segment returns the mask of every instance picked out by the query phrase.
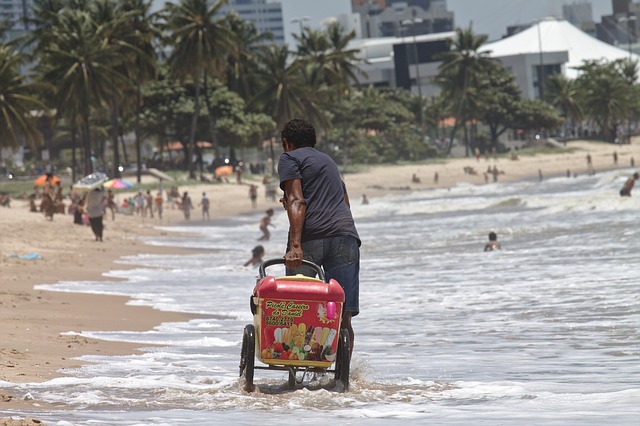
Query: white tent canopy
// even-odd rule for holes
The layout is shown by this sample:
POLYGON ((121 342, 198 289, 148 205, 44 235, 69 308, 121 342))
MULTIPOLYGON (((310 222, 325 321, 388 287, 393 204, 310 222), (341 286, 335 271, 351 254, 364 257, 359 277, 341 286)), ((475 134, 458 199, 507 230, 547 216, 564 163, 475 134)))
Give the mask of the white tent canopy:
POLYGON ((548 52, 557 52, 564 51, 568 52, 568 60, 564 66, 564 75, 571 79, 577 77, 578 72, 575 68, 584 64, 584 60, 602 60, 611 61, 630 57, 634 60, 639 60, 639 56, 601 41, 587 34, 567 21, 557 19, 553 17, 548 17, 523 31, 501 40, 485 44, 480 51, 491 51, 490 55, 495 58, 527 54, 536 54, 548 52))

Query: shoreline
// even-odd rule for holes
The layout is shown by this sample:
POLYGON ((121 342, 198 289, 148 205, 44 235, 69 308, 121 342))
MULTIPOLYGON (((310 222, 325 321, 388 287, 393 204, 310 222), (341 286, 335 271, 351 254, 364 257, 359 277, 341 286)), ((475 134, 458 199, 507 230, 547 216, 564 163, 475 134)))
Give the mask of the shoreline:
MULTIPOLYGON (((95 330, 149 330, 164 322, 186 321, 197 316, 182 313, 158 311, 153 308, 127 305, 129 297, 34 290, 34 285, 73 280, 105 280, 104 273, 113 269, 135 267, 116 263, 123 257, 142 253, 185 254, 196 250, 146 245, 140 238, 146 236, 160 236, 168 234, 158 226, 201 226, 200 211, 197 206, 200 192, 206 191, 212 200, 211 212, 212 220, 263 211, 267 208, 281 208, 278 202, 265 199, 263 189, 256 176, 252 182, 259 186, 258 208, 252 210, 246 184, 194 184, 179 189, 189 191, 195 207, 190 221, 185 221, 178 209, 165 208, 164 220, 118 215, 113 222, 109 211, 105 216, 105 243, 94 242, 90 227, 74 225, 70 215, 55 215, 53 221, 46 220, 41 213, 29 213, 26 201, 15 200, 10 209, 0 207, 0 232, 2 236, 0 270, 3 280, 0 289, 0 333, 3 337, 0 347, 0 381, 15 383, 41 382, 65 375, 65 371, 83 365, 75 357, 92 354, 117 355, 138 353, 138 344, 97 340, 62 333, 95 330), (24 259, 19 257, 37 251, 41 259, 24 259)), ((611 154, 616 151, 619 157, 619 169, 629 169, 631 156, 640 161, 640 143, 639 139, 630 145, 615 145, 593 142, 572 142, 569 147, 576 151, 520 157, 516 162, 507 158, 493 159, 457 158, 426 164, 371 166, 363 171, 344 174, 344 178, 352 203, 359 203, 364 193, 372 204, 377 197, 435 188, 449 188, 459 184, 486 184, 482 169, 494 165, 505 172, 498 178, 498 183, 529 179, 538 180, 538 169, 542 170, 544 178, 564 176, 567 169, 580 175, 586 174, 586 154, 592 155, 596 172, 615 169, 611 154), (465 174, 462 169, 467 166, 478 169, 478 175, 465 174), (414 173, 421 178, 421 183, 413 183, 410 178, 414 173), (435 185, 432 178, 437 171, 440 181, 435 185)), ((19 400, 3 391, 0 385, 0 407, 9 410, 41 410, 45 408, 39 402, 19 400)), ((121 199, 130 192, 116 195, 121 199)))

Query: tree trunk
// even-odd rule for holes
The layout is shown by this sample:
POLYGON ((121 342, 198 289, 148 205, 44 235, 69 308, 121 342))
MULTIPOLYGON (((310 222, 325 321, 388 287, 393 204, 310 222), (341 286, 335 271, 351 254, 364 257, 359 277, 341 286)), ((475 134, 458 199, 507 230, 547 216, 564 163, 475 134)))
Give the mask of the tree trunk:
POLYGON ((464 144, 465 146, 465 157, 469 157, 469 141, 468 132, 469 134, 468 127, 466 119, 463 123, 464 144))
POLYGON ((123 133, 122 128, 120 128, 119 133, 119 138, 122 150, 123 156, 123 161, 124 165, 129 163, 128 155, 125 142, 123 133))
POLYGON ((205 71, 204 80, 204 96, 205 102, 207 109, 209 121, 209 125, 211 141, 214 147, 214 155, 216 159, 220 157, 219 147, 216 141, 215 128, 215 122, 214 117, 212 111, 212 107, 211 102, 209 96, 208 83, 207 74, 205 71))
POLYGON ((141 94, 140 87, 139 83, 136 87, 136 106, 135 129, 135 138, 137 170, 136 174, 137 178, 137 183, 140 184, 141 182, 141 153, 140 130, 140 102, 141 94))
POLYGON ((450 155, 453 146, 455 134, 459 125, 459 121, 461 117, 465 101, 466 101, 466 93, 468 84, 467 79, 467 74, 465 71, 464 82, 462 92, 455 119, 455 121, 451 136, 449 145, 447 151, 447 156, 450 155))
POLYGON ((89 118, 88 113, 83 114, 82 132, 84 153, 84 171, 85 175, 89 175, 93 172, 92 155, 90 140, 90 131, 89 118))
POLYGON ((113 159, 112 176, 115 178, 120 178, 121 176, 119 168, 120 163, 119 146, 119 137, 118 114, 117 101, 114 93, 112 97, 111 106, 111 122, 112 132, 113 154, 113 159))
POLYGON ((195 175, 194 164, 192 160, 192 155, 195 144, 196 134, 200 104, 200 77, 199 72, 194 82, 195 84, 195 108, 194 113, 192 119, 191 127, 190 136, 187 148, 187 168, 189 176, 189 179, 195 179, 195 175))
POLYGON ((72 121, 71 135, 72 139, 72 181, 76 183, 77 163, 76 153, 77 143, 77 131, 75 115, 72 121))

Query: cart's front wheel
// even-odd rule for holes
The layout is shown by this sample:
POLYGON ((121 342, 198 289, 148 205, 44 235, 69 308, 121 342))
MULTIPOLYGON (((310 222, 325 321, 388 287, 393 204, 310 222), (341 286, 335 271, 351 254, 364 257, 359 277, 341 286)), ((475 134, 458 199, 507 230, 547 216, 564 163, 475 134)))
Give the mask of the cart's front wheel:
POLYGON ((244 390, 251 393, 254 389, 253 379, 254 377, 255 349, 255 329, 253 324, 247 324, 244 329, 241 354, 240 367, 240 377, 244 379, 244 390))
POLYGON ((338 345, 335 370, 335 377, 336 383, 340 382, 342 385, 342 391, 345 392, 349 390, 350 359, 350 344, 351 346, 349 331, 344 327, 341 331, 338 345))

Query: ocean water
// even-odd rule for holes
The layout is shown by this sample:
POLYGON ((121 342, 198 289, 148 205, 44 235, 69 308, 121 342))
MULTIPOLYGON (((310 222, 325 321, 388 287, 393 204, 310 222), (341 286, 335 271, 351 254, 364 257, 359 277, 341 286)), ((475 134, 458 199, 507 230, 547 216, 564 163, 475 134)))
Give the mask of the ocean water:
MULTIPOLYGON (((200 226, 167 228, 168 237, 147 240, 148 244, 194 248, 193 254, 170 256, 144 254, 120 260, 134 269, 111 270, 106 276, 121 279, 112 281, 44 283, 36 288, 54 291, 124 295, 132 297, 132 304, 197 314, 199 318, 183 323, 165 323, 148 332, 112 331, 80 333, 89 338, 134 342, 144 349, 142 354, 126 356, 84 356, 88 363, 68 376, 41 383, 15 384, 0 381, 0 387, 17 395, 61 406, 59 410, 33 413, 0 409, 0 416, 32 415, 52 425, 246 425, 302 422, 315 424, 380 425, 384 424, 493 425, 532 424, 557 425, 640 425, 640 194, 622 199, 617 192, 632 170, 621 170, 589 176, 470 186, 396 194, 352 206, 362 241, 361 314, 354 319, 355 347, 351 368, 351 391, 337 393, 329 376, 305 379, 303 385, 288 391, 286 372, 255 370, 256 393, 245 393, 237 378, 243 327, 253 321, 248 303, 258 268, 243 267, 258 236, 261 211, 200 226), (488 232, 496 230, 504 250, 483 253, 488 232)), ((265 242, 266 258, 283 256, 288 222, 282 210, 276 213, 271 241, 265 242)), ((275 275, 284 273, 275 266, 267 270, 275 275)), ((359 200, 361 194, 351 194, 352 200, 359 200)))

